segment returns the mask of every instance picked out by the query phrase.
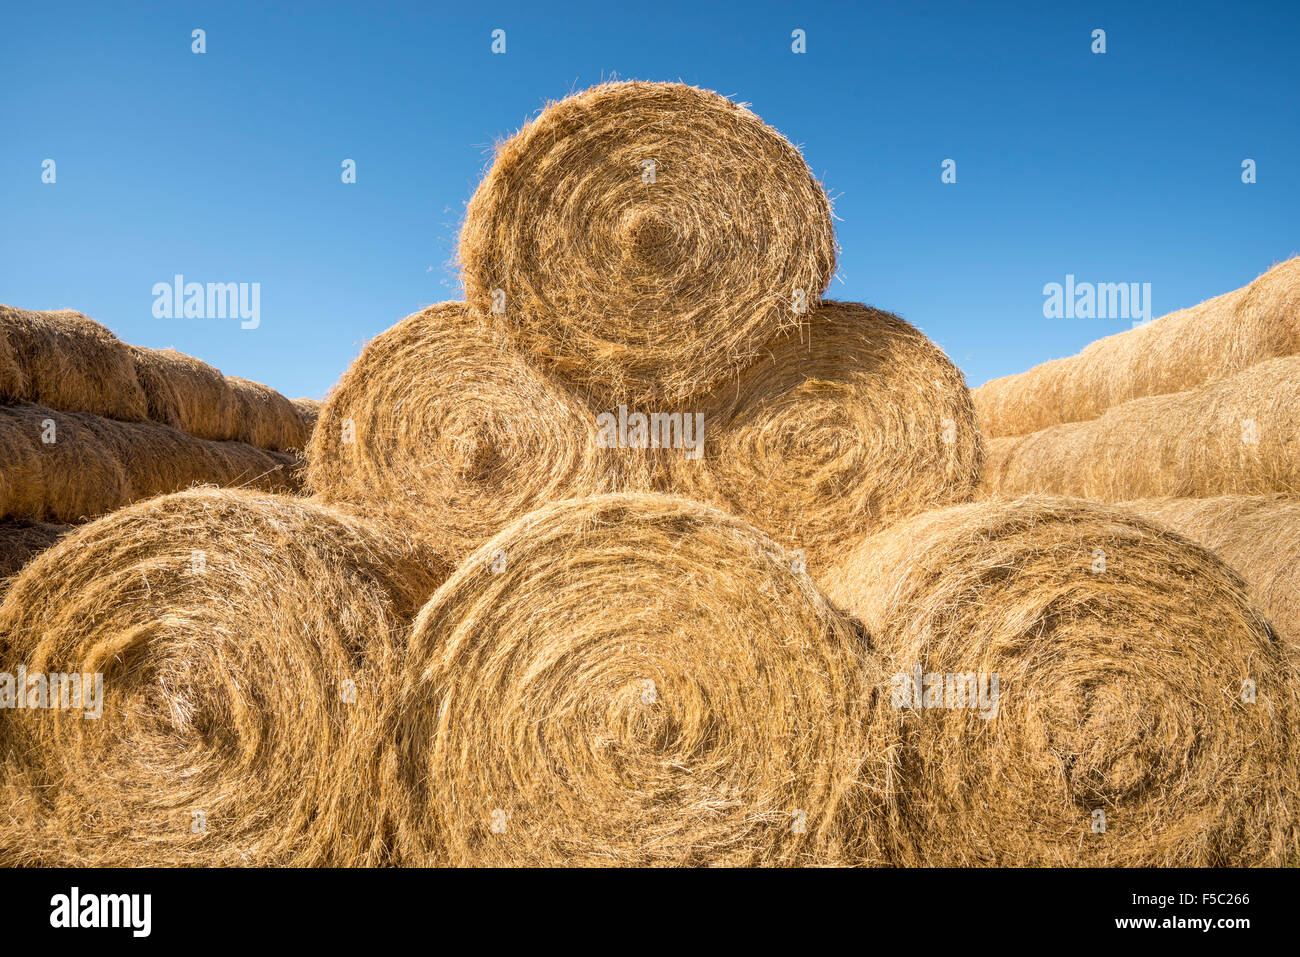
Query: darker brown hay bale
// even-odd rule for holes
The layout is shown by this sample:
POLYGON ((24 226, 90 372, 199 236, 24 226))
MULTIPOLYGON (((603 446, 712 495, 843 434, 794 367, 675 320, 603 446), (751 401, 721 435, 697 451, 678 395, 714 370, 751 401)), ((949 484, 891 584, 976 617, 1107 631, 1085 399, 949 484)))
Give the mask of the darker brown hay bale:
POLYGON ((445 303, 408 317, 370 342, 327 398, 308 450, 307 482, 323 501, 383 514, 444 544, 452 553, 464 556, 513 519, 548 500, 600 491, 613 481, 602 469, 615 468, 596 458, 594 417, 579 402, 517 355, 493 325, 478 318, 463 303, 445 303))
POLYGON ((898 767, 891 828, 893 860, 902 865, 1254 865, 1296 860, 1295 822, 1297 701, 1281 642, 1254 611, 1238 577, 1208 551, 1121 510, 1080 502, 1026 499, 1011 503, 973 504, 922 514, 863 542, 821 581, 829 596, 862 618, 891 674, 998 674, 998 711, 988 720, 976 709, 891 707, 891 694, 881 695, 881 707, 891 715, 898 767), (1255 703, 1244 702, 1244 680, 1255 682, 1255 703), (1092 831, 1097 809, 1105 812, 1105 833, 1092 831))
POLYGON ((294 405, 280 393, 263 384, 236 377, 227 377, 227 382, 234 394, 237 406, 235 439, 257 447, 279 451, 301 450, 305 446, 308 432, 294 405))
POLYGON ((842 545, 897 520, 929 508, 970 500, 980 478, 982 447, 965 378, 940 349, 913 326, 891 314, 857 304, 827 301, 811 315, 807 330, 778 337, 736 382, 725 383, 702 403, 706 433, 703 458, 693 460, 674 450, 662 454, 673 490, 715 503, 749 520, 789 548, 804 550, 811 568, 833 561, 842 545))
POLYGON ((1150 499, 1123 503, 1122 507, 1168 527, 1215 553, 1244 578, 1250 597, 1296 650, 1300 653, 1300 500, 1285 495, 1241 497, 1229 496, 1206 499, 1150 499))
POLYGON ((712 92, 676 83, 621 82, 601 85, 550 105, 499 148, 492 166, 469 203, 459 245, 468 301, 486 315, 492 310, 494 289, 505 293, 504 321, 526 350, 576 386, 593 389, 602 402, 682 399, 743 368, 778 330, 801 323, 795 290, 802 290, 810 309, 831 280, 836 254, 829 201, 797 149, 749 110, 712 92), (643 182, 643 162, 654 161, 654 182, 643 182))
POLYGON ((1232 376, 1261 361, 1300 353, 1300 256, 1277 265, 1245 287, 1167 315, 1151 323, 1094 342, 1074 357, 1054 360, 1023 373, 996 379, 973 391, 981 426, 990 437, 1025 435, 1057 424, 1089 420, 1133 398, 1179 392, 1232 376))
POLYGON ((0 517, 69 523, 85 521, 152 495, 179 491, 196 484, 240 486, 267 491, 296 492, 301 488, 298 460, 289 455, 261 450, 236 442, 209 442, 157 423, 126 423, 81 413, 61 412, 25 404, 0 407, 0 517), (44 435, 56 439, 51 444, 43 441, 44 435))
POLYGON ((650 495, 610 495, 550 504, 507 527, 459 567, 421 612, 412 631, 404 692, 392 712, 402 803, 391 802, 405 863, 464 865, 771 865, 875 863, 874 802, 884 758, 865 721, 871 676, 865 636, 828 605, 806 574, 792 572, 787 554, 763 534, 723 512, 683 499, 650 495))
POLYGON ((25 392, 25 377, 9 342, 5 323, 0 318, 0 403, 18 401, 25 392))
POLYGON ((147 402, 135 374, 130 350, 105 327, 82 314, 70 310, 35 312, 0 305, 0 327, 22 372, 22 392, 8 397, 52 408, 85 412, 128 421, 141 421, 147 418, 147 402))
POLYGON ((234 394, 220 371, 198 359, 172 349, 160 350, 131 346, 137 375, 148 400, 149 418, 200 438, 219 440, 236 439, 239 406, 234 394))
POLYGON ((1106 501, 1148 497, 1205 497, 1226 494, 1259 494, 1300 491, 1300 356, 1267 360, 1229 378, 1180 393, 1136 399, 1110 409, 1096 420, 1056 426, 1025 437, 993 439, 989 444, 983 485, 989 492, 1007 496, 1035 493, 1072 495, 1106 501))
POLYGON ((396 673, 410 619, 447 570, 392 531, 300 500, 237 491, 199 490, 143 502, 82 528, 26 567, 0 605, 0 660, 25 664, 29 673, 103 673, 103 716, 89 721, 78 711, 0 710, 0 748, 10 800, 0 814, 10 818, 0 839, 0 864, 86 866, 372 865, 386 862, 382 796, 365 772, 374 749, 389 676, 396 673), (196 833, 194 811, 204 811, 206 832, 196 833))
POLYGON ((0 521, 0 598, 6 585, 4 580, 18 573, 28 562, 42 551, 50 547, 69 531, 69 526, 54 525, 30 521, 18 520, 14 521, 0 521))

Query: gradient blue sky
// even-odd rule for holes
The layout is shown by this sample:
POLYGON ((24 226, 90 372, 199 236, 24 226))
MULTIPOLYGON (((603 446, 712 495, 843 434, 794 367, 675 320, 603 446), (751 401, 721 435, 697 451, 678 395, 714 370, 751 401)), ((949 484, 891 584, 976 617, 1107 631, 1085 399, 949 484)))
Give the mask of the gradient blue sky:
POLYGON ((923 328, 963 368, 971 385, 1065 354, 1131 324, 1123 320, 1044 319, 1042 286, 1073 272, 1081 282, 1151 282, 1156 316, 1239 286, 1300 250, 1300 3, 1022 3, 1016 4, 504 3, 72 3, 6 4, 1 18, 0 301, 28 308, 74 307, 102 321, 129 342, 184 351, 293 395, 322 396, 368 339, 419 307, 459 295, 450 262, 463 209, 497 141, 552 99, 611 77, 681 80, 733 95, 797 143, 834 198, 843 257, 830 295, 893 310, 923 328), (262 327, 242 332, 234 320, 155 319, 151 287, 177 273, 193 281, 260 282, 262 327), (342 159, 357 160, 358 183, 340 183, 342 159), (1090 53, 1092 29, 1107 30, 1107 54, 1090 53), (507 30, 507 54, 490 53, 490 32, 507 30), (191 54, 192 29, 207 30, 207 54, 191 54), (957 160, 957 184, 939 181, 944 158, 957 160), (790 52, 792 29, 807 31, 807 54, 790 52), (1241 161, 1257 161, 1258 183, 1241 183, 1241 161), (57 183, 40 182, 45 158, 57 162, 57 183))

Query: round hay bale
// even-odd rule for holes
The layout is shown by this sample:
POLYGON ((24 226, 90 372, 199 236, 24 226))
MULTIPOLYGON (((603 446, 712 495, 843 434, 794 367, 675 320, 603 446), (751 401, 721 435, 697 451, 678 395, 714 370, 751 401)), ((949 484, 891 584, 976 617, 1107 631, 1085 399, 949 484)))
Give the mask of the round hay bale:
POLYGON ((443 543, 455 554, 464 556, 512 520, 545 501, 603 490, 612 479, 602 470, 616 468, 618 457, 605 462, 596 457, 594 416, 575 399, 515 353, 497 329, 460 303, 444 303, 408 317, 370 342, 327 398, 307 453, 307 483, 324 501, 385 513, 443 543))
POLYGON ((216 440, 229 440, 237 437, 237 419, 240 413, 240 407, 231 388, 220 371, 198 359, 172 349, 160 350, 131 346, 137 376, 147 397, 149 418, 200 438, 216 440))
POLYGON ((300 500, 229 490, 195 490, 137 504, 79 529, 27 566, 0 604, 0 658, 25 664, 28 673, 102 674, 102 717, 86 721, 81 710, 0 710, 0 754, 9 756, 4 778, 22 783, 7 833, 0 835, 0 864, 77 866, 373 865, 386 862, 382 796, 367 773, 390 677, 396 675, 410 619, 447 571, 395 532, 300 500))
POLYGON ((499 148, 492 166, 468 205, 459 247, 468 301, 487 316, 495 306, 526 351, 571 382, 600 396, 602 402, 682 399, 743 368, 778 330, 801 323, 801 308, 814 306, 834 273, 836 253, 829 201, 798 150, 748 109, 712 92, 677 83, 618 82, 598 86, 550 105, 499 148))
POLYGON ((105 420, 81 413, 58 412, 25 403, 0 407, 0 518, 15 518, 60 523, 77 523, 119 508, 131 500, 133 491, 116 449, 102 438, 96 426, 105 420))
POLYGON ((320 400, 304 397, 290 399, 302 422, 308 442, 320 415, 323 404, 320 400))
POLYGON ((964 377, 941 350, 917 329, 894 315, 858 304, 826 301, 812 314, 807 331, 779 336, 739 378, 716 389, 702 404, 706 434, 703 456, 695 460, 676 450, 664 453, 671 489, 717 504, 754 523, 787 547, 804 551, 813 569, 835 559, 842 545, 919 511, 969 500, 976 491, 981 472, 982 444, 964 377))
POLYGON ((1161 317, 1154 322, 1095 341, 1076 356, 1052 361, 1027 372, 992 380, 973 392, 982 428, 992 437, 1025 435, 1057 424, 1090 420, 1106 410, 1135 398, 1179 392, 1232 376, 1263 360, 1300 354, 1300 256, 1276 265, 1247 286, 1161 317))
POLYGON ((23 391, 14 398, 55 409, 85 412, 126 421, 144 421, 148 412, 145 396, 137 379, 129 348, 105 327, 80 313, 68 310, 36 312, 0 305, 0 325, 22 372, 23 391))
POLYGON ((1186 392, 1136 399, 1108 410, 1097 419, 1051 427, 1028 436, 990 440, 982 484, 987 491, 1009 497, 1034 493, 1069 495, 1113 502, 1146 497, 1205 497, 1227 494, 1250 495, 1300 491, 1300 360, 1300 356, 1263 361, 1234 376, 1186 392))
POLYGON ((1121 510, 1083 502, 1025 499, 1014 502, 973 504, 922 514, 861 543, 820 580, 828 596, 864 621, 892 678, 879 706, 890 714, 899 770, 889 829, 891 858, 900 865, 1210 866, 1276 864, 1297 858, 1295 825, 1297 702, 1281 641, 1253 609, 1236 575, 1207 550, 1121 510), (971 708, 967 675, 989 693, 971 708))
POLYGON ((1155 499, 1124 502, 1122 507, 1170 528, 1215 553, 1243 577, 1252 600, 1296 651, 1300 653, 1300 501, 1288 495, 1264 496, 1227 496, 1205 499, 1155 499))
POLYGON ((3 594, 4 580, 18 573, 33 557, 51 546, 70 530, 70 526, 56 525, 24 520, 0 521, 0 598, 3 594))
POLYGON ((237 408, 234 439, 259 448, 280 451, 302 450, 308 437, 308 432, 295 406, 283 395, 266 385, 237 377, 226 377, 227 384, 234 394, 237 408))
POLYGON ((397 743, 398 843, 405 863, 553 866, 846 864, 876 862, 873 808, 886 760, 866 723, 870 667, 866 635, 828 605, 806 574, 795 573, 784 550, 746 523, 687 499, 641 494, 618 494, 550 504, 510 525, 459 567, 420 613, 412 631, 405 684, 388 738, 397 743))
POLYGON ((4 312, 0 307, 0 403, 6 403, 20 400, 26 389, 25 376, 9 341, 5 323, 3 319, 4 312))

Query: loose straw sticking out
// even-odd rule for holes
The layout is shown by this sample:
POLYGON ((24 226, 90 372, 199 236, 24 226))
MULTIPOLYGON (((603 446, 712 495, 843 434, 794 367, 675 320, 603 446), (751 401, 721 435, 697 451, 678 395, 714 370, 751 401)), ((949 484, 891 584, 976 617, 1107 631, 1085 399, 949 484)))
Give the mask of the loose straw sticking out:
POLYGON ((407 803, 393 806, 405 862, 462 865, 774 865, 875 863, 874 807, 887 756, 866 722, 871 666, 865 636, 829 606, 806 575, 792 572, 787 554, 759 531, 719 511, 682 499, 651 495, 609 495, 551 504, 509 526, 461 565, 420 614, 412 632, 405 691, 394 713, 398 771, 407 803))
POLYGON ((835 560, 842 545, 920 510, 970 500, 979 480, 983 452, 970 397, 961 373, 931 340, 897 316, 858 304, 827 301, 811 315, 807 331, 780 336, 737 381, 724 384, 702 403, 707 438, 702 459, 692 460, 675 450, 662 453, 673 490, 712 502, 746 518, 790 548, 805 550, 811 568, 835 560))
POLYGON ((518 516, 548 500, 600 491, 614 481, 611 460, 595 461, 595 417, 576 400, 516 354, 493 325, 478 318, 463 303, 444 303, 409 317, 370 342, 327 399, 308 450, 307 483, 324 501, 387 514, 463 556, 518 516))
POLYGON ((52 545, 69 530, 69 526, 63 526, 20 520, 16 521, 0 521, 0 598, 6 585, 4 580, 16 574, 35 556, 52 545))
POLYGON ((241 443, 205 441, 157 423, 124 423, 84 413, 60 412, 26 404, 0 406, 0 517, 69 523, 91 519, 142 498, 181 490, 196 484, 242 486, 269 491, 296 492, 300 486, 298 461, 290 455, 262 450, 241 443))
POLYGON ((8 825, 0 836, 0 863, 11 865, 113 866, 374 865, 387 860, 378 780, 367 776, 389 678, 395 675, 410 619, 447 570, 392 531, 295 499, 226 490, 198 490, 141 503, 83 527, 34 561, 14 581, 0 608, 0 658, 35 673, 102 674, 102 718, 86 721, 84 710, 0 710, 0 756, 7 756, 8 825))
POLYGON ((528 352, 607 405, 621 400, 673 402, 687 397, 744 367, 779 329, 800 323, 799 307, 814 305, 833 275, 836 252, 829 201, 797 149, 749 110, 714 93, 677 83, 621 82, 601 85, 551 104, 503 145, 468 206, 459 246, 468 300, 486 314, 503 293, 504 320, 528 352))
POLYGON ((1009 503, 967 505, 920 515, 863 542, 821 580, 828 596, 862 618, 895 680, 880 706, 891 713, 900 769, 891 826, 893 860, 901 865, 1255 865, 1295 861, 1296 702, 1282 643, 1254 612, 1236 575, 1206 550, 1120 510, 1081 502, 1027 499, 1009 503), (917 666, 927 676, 998 675, 997 715, 972 707, 946 709, 952 690, 921 708, 901 695, 917 666))
POLYGON ((136 376, 129 347, 105 327, 82 314, 69 310, 37 312, 0 305, 0 339, 7 339, 10 352, 21 373, 15 378, 11 370, 9 387, 4 386, 5 374, 0 370, 0 400, 24 401, 64 410, 86 412, 131 422, 147 419, 147 402, 136 376))
POLYGON ((1300 256, 1277 265, 1245 287, 1162 317, 1154 322, 1098 340, 1073 357, 1054 360, 1022 373, 990 381, 973 392, 982 427, 990 437, 1023 435, 1058 424, 1094 419, 1110 408, 1139 397, 1179 392, 1232 376, 1260 361, 1300 353, 1300 256))
POLYGON ((1031 493, 1065 494, 1108 501, 1147 497, 1206 497, 1224 494, 1262 494, 1300 491, 1300 356, 1264 361, 1233 377, 1181 393, 1137 399, 1109 410, 1096 420, 1052 427, 1025 437, 995 439, 989 442, 983 485, 988 492, 1010 497, 1031 493))
POLYGON ((1243 577, 1251 598, 1296 651, 1300 653, 1300 500, 1284 495, 1249 497, 1222 497, 1207 499, 1156 499, 1125 502, 1121 507, 1166 526, 1214 552, 1243 577))

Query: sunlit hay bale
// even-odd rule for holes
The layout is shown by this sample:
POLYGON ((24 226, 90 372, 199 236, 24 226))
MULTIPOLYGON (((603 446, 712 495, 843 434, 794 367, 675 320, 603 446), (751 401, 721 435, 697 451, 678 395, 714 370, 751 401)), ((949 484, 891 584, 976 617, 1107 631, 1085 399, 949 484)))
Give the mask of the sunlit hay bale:
POLYGON ((1300 353, 1300 256, 1275 266, 1249 285, 1163 317, 1151 323, 1098 340, 1073 357, 1055 360, 1023 373, 995 379, 972 392, 983 430, 991 437, 1024 435, 1057 424, 1089 420, 1133 398, 1179 392, 1232 376, 1263 360, 1300 353))
POLYGON ((606 405, 623 400, 672 402, 688 397, 746 366, 779 329, 797 325, 823 292, 834 273, 836 250, 829 201, 797 148, 748 109, 715 93, 678 83, 619 82, 604 84, 551 104, 498 149, 493 163, 468 205, 459 247, 468 301, 486 315, 494 311, 530 355, 606 405))
POLYGON ((226 380, 234 394, 237 406, 235 439, 260 448, 282 451, 303 450, 308 437, 308 431, 293 403, 278 392, 263 384, 230 375, 226 380))
POLYGON ((58 523, 78 523, 120 507, 131 501, 132 489, 117 451, 92 426, 106 421, 90 415, 54 411, 25 403, 0 406, 0 518, 16 518, 58 523))
POLYGON ((1122 507, 1168 527, 1214 552, 1244 578, 1251 599, 1300 654, 1300 500, 1287 495, 1265 496, 1228 496, 1205 499, 1154 499, 1124 502, 1122 507))
POLYGON ((25 394, 26 384, 23 372, 8 338, 7 325, 3 319, 4 309, 0 308, 0 403, 18 401, 25 394))
POLYGON ((972 504, 921 514, 861 543, 819 581, 829 597, 863 621, 893 678, 880 706, 891 714, 898 769, 889 829, 891 858, 900 865, 993 865, 1208 866, 1274 864, 1296 860, 1297 704, 1283 644, 1252 607, 1236 574, 1205 549, 1119 509, 1069 500, 1025 499, 1010 503, 972 504), (970 682, 985 693, 973 707, 970 682))
POLYGON ((1136 399, 1110 409, 1095 420, 1052 427, 1025 437, 990 440, 982 485, 988 492, 1005 496, 1038 493, 1062 494, 1111 501, 1148 497, 1207 497, 1226 494, 1248 495, 1300 491, 1300 356, 1263 361, 1236 375, 1180 393, 1136 399))
POLYGON ((241 410, 233 392, 221 372, 198 359, 171 349, 159 350, 132 346, 131 350, 137 375, 148 401, 149 418, 200 438, 219 440, 233 440, 237 434, 237 418, 241 410))
POLYGON ((135 374, 129 348, 104 326, 78 312, 67 310, 36 312, 0 305, 0 327, 22 372, 22 390, 13 399, 69 411, 82 411, 128 421, 141 421, 147 417, 147 402, 135 374))
POLYGON ((676 450, 662 453, 671 489, 714 503, 754 523, 788 548, 803 551, 812 569, 834 560, 842 546, 901 518, 929 508, 966 501, 974 495, 981 472, 982 442, 963 375, 934 343, 908 323, 891 314, 854 303, 824 302, 811 316, 807 330, 778 337, 737 380, 721 385, 702 404, 706 436, 702 457, 694 459, 676 450))
POLYGON ((305 441, 309 441, 312 433, 319 418, 323 404, 320 400, 303 397, 290 400, 298 414, 303 424, 305 441))
POLYGON ((307 482, 324 501, 387 515, 463 556, 518 516, 548 500, 602 491, 616 481, 621 456, 598 457, 593 414, 568 392, 520 357, 492 323, 479 318, 462 303, 444 303, 414 314, 370 341, 327 398, 308 450, 307 482))
POLYGON ((404 863, 463 865, 812 865, 878 863, 875 809, 886 786, 887 752, 869 726, 871 687, 878 683, 866 637, 856 625, 830 607, 807 575, 793 571, 787 553, 759 531, 716 509, 672 496, 616 494, 550 504, 505 528, 458 568, 421 612, 412 631, 405 688, 388 737, 397 747, 394 813, 404 863))
POLYGON ((409 620, 446 574, 446 568, 393 530, 299 500, 231 490, 196 490, 139 503, 77 530, 25 568, 0 604, 0 660, 33 673, 102 674, 101 718, 86 720, 86 710, 0 709, 0 755, 6 759, 7 829, 0 836, 0 864, 77 866, 375 865, 388 861, 383 796, 369 773, 391 681, 397 676, 409 620))
POLYGON ((6 580, 19 572, 31 559, 55 543, 69 530, 70 526, 56 525, 24 520, 0 520, 0 597, 7 584, 6 580))

